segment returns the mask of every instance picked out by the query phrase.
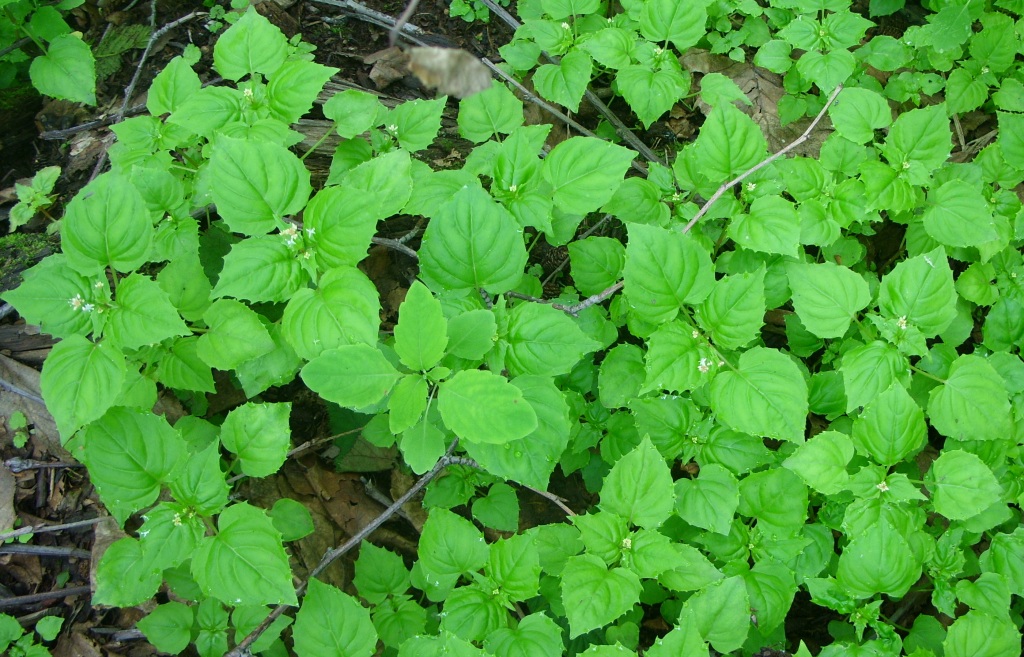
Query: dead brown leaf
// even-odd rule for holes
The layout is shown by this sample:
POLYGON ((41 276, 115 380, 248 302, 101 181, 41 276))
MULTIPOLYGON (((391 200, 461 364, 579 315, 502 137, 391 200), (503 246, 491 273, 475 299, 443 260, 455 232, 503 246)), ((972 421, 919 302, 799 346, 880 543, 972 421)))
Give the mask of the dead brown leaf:
POLYGON ((410 48, 408 68, 424 85, 446 95, 463 98, 485 91, 491 87, 492 81, 490 70, 477 58, 465 50, 453 48, 423 47, 410 48))

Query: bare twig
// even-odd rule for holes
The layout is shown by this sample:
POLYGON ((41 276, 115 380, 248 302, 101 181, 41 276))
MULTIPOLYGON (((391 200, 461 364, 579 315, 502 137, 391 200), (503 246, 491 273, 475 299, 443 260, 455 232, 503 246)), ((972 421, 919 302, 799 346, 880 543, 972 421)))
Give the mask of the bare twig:
MULTIPOLYGON (((319 574, 338 558, 354 548, 397 512, 428 483, 436 477, 450 462, 451 456, 458 443, 457 438, 449 446, 444 456, 404 494, 363 529, 339 547, 328 552, 311 572, 308 579, 297 588, 296 595, 303 596, 310 580, 319 574)), ((248 649, 266 630, 270 625, 288 609, 290 605, 281 605, 277 606, 265 619, 230 651, 224 657, 243 657, 248 654, 248 649)))
POLYGON ((417 8, 420 0, 411 0, 389 31, 389 45, 393 47, 396 43, 398 37, 403 27, 409 20, 417 8))
POLYGON ((371 239, 372 243, 400 252, 418 262, 418 253, 400 241, 388 238, 378 237, 375 236, 371 239))
POLYGON ((47 601, 71 596, 84 595, 91 593, 91 587, 87 586, 79 586, 77 587, 70 587, 47 592, 4 599, 0 599, 0 609, 20 607, 47 601))
POLYGON ((17 457, 13 457, 4 461, 4 463, 13 473, 17 473, 33 469, 77 468, 86 467, 82 464, 73 462, 47 462, 17 457))
POLYGON ((843 85, 838 85, 815 118, 803 133, 792 142, 774 154, 765 159, 733 179, 719 187, 717 191, 709 198, 682 230, 683 234, 689 232, 696 223, 725 192, 741 182, 752 174, 778 159, 807 140, 843 88, 843 85))
MULTIPOLYGON (((201 15, 206 15, 206 12, 200 12, 194 11, 153 31, 139 61, 134 74, 125 91, 124 100, 120 110, 117 114, 117 121, 121 120, 127 111, 129 102, 137 84, 146 61, 155 43, 170 30, 201 15)), ((156 18, 156 0, 152 0, 150 21, 151 29, 155 28, 156 18)))
POLYGON ((599 293, 591 296, 577 304, 571 306, 567 306, 560 304, 553 304, 552 307, 563 311, 571 315, 576 316, 580 312, 589 307, 602 302, 624 287, 622 280, 599 293))
MULTIPOLYGON (((565 504, 566 500, 561 497, 547 491, 541 490, 528 485, 516 482, 521 486, 530 491, 551 501, 568 515, 573 516, 578 515, 565 504)), ((480 464, 473 459, 465 457, 456 457, 454 456, 449 459, 450 464, 455 465, 461 465, 480 470, 485 470, 480 464)))
POLYGON ((49 525, 39 525, 24 527, 0 535, 0 542, 19 537, 28 534, 35 534, 87 528, 100 522, 106 517, 97 517, 90 519, 68 523, 49 525))
POLYGON ((25 46, 32 42, 32 39, 28 37, 24 37, 4 48, 0 49, 0 59, 8 54, 25 46))
POLYGON ((0 545, 0 554, 27 554, 48 557, 72 557, 80 559, 91 559, 91 554, 89 551, 77 548, 66 546, 43 546, 23 544, 12 544, 8 545, 0 545))
POLYGON ((45 404, 44 400, 36 394, 25 390, 5 380, 0 379, 0 387, 21 396, 31 400, 40 404, 45 404))

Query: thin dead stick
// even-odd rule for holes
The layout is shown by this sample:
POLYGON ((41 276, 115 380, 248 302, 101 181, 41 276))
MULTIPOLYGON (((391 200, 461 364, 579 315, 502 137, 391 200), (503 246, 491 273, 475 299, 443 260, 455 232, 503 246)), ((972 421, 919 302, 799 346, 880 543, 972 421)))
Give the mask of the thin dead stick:
MULTIPOLYGON (((201 15, 206 15, 206 12, 192 12, 165 25, 152 33, 139 61, 134 74, 125 91, 124 101, 117 115, 117 121, 121 120, 127 111, 129 102, 137 84, 144 66, 155 43, 170 30, 201 15)), ((150 22, 151 27, 155 27, 156 17, 156 0, 152 1, 150 22)))
POLYGON ((0 554, 26 554, 47 557, 56 557, 63 558, 72 557, 80 559, 91 559, 91 554, 89 551, 77 548, 62 546, 44 546, 21 544, 13 544, 9 545, 0 545, 0 554))
POLYGON ((388 238, 376 237, 377 236, 371 238, 371 242, 399 252, 417 261, 418 261, 418 253, 398 240, 388 238))
POLYGON ((86 528, 99 523, 106 518, 102 516, 85 520, 54 525, 39 525, 20 528, 0 535, 0 542, 6 541, 23 535, 54 532, 60 531, 86 528))
POLYGON ((80 586, 76 587, 70 587, 53 591, 4 599, 0 599, 0 609, 19 607, 71 596, 83 595, 91 593, 91 587, 87 586, 80 586))
POLYGON ((843 88, 843 85, 838 85, 829 97, 822 109, 804 132, 792 142, 779 151, 744 172, 734 179, 722 185, 704 204, 682 230, 684 234, 690 231, 696 223, 724 193, 752 174, 778 159, 807 140, 843 88))
MULTIPOLYGON (((328 552, 310 573, 308 578, 296 589, 296 596, 301 597, 305 592, 309 582, 338 558, 357 546, 375 530, 394 515, 428 483, 432 480, 450 463, 451 456, 458 443, 456 438, 449 446, 444 456, 405 493, 364 528, 341 546, 328 552)), ((225 657, 243 657, 248 654, 248 649, 266 630, 271 624, 291 606, 282 604, 278 606, 232 650, 225 654, 225 657)))
POLYGON ((32 459, 27 459, 18 457, 14 457, 4 461, 4 464, 10 469, 12 473, 17 473, 33 469, 79 468, 86 467, 82 464, 73 462, 45 462, 32 459))
POLYGON ((566 313, 575 316, 584 309, 602 302, 624 287, 623 282, 620 281, 601 292, 586 299, 572 306, 567 306, 560 304, 553 304, 552 307, 561 310, 566 313))
POLYGON ((395 46, 398 37, 403 27, 409 20, 417 8, 420 0, 411 0, 402 13, 396 20, 389 33, 389 46, 395 46))

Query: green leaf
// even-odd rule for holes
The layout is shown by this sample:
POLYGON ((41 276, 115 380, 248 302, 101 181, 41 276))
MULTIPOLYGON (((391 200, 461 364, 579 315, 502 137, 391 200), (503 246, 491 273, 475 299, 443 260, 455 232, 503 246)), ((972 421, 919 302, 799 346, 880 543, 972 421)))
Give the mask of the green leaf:
POLYGON ((304 60, 291 60, 278 67, 270 77, 266 89, 268 106, 272 116, 286 124, 296 123, 304 115, 309 112, 323 87, 339 69, 304 60))
POLYGON ((851 438, 858 451, 869 456, 878 463, 889 466, 896 464, 921 450, 927 441, 927 430, 923 412, 904 387, 896 383, 873 399, 854 422, 851 438))
POLYGON ((291 434, 289 426, 289 416, 291 409, 291 402, 260 404, 249 402, 230 411, 224 421, 220 433, 220 439, 227 450, 237 455, 242 473, 254 477, 265 477, 274 473, 281 467, 291 446, 291 434))
POLYGON ((532 303, 521 303, 509 312, 509 323, 507 336, 508 348, 506 363, 511 376, 526 374, 554 376, 568 373, 585 354, 599 349, 601 345, 585 335, 578 325, 566 314, 548 305, 532 303))
POLYGON ((639 347, 629 344, 619 344, 608 351, 600 367, 598 379, 599 400, 604 407, 610 409, 625 407, 637 397, 645 377, 644 358, 643 352, 639 347))
MULTIPOLYGON (((215 440, 201 451, 190 454, 178 476, 169 483, 170 490, 177 501, 194 508, 203 516, 213 516, 227 505, 229 489, 220 464, 220 442, 215 440)), ((180 431, 183 426, 180 420, 176 427, 180 431)))
POLYGON ((524 657, 528 655, 539 657, 561 657, 564 649, 560 628, 554 621, 542 612, 537 612, 524 617, 515 629, 502 628, 488 635, 484 642, 485 649, 496 657, 524 657))
POLYGON ((504 85, 494 82, 490 89, 461 100, 459 104, 458 122, 459 132, 462 136, 476 143, 481 143, 498 134, 509 134, 523 124, 522 102, 504 85))
POLYGON ((180 503, 163 502, 145 512, 144 522, 138 531, 143 550, 144 567, 148 570, 161 571, 176 567, 190 558, 202 539, 207 528, 193 510, 180 503))
POLYGON ((949 73, 946 83, 946 104, 951 113, 965 113, 977 109, 988 99, 988 86, 984 81, 979 79, 963 68, 958 68, 949 73))
POLYGON ((794 454, 783 461, 782 465, 796 473, 810 486, 824 495, 834 495, 845 489, 849 476, 846 468, 854 455, 854 447, 849 437, 837 431, 825 431, 810 438, 805 444, 798 446, 794 454))
POLYGON ((844 354, 840 368, 847 399, 846 411, 849 412, 860 406, 864 406, 905 376, 908 366, 907 359, 893 346, 877 340, 852 349, 844 354))
POLYGON ((724 182, 749 169, 767 156, 767 143, 759 127, 747 116, 730 104, 724 104, 714 108, 702 127, 694 146, 694 155, 700 163, 703 174, 711 180, 724 182))
POLYGON ((126 374, 125 357, 119 350, 107 343, 94 343, 79 335, 72 335, 55 344, 46 359, 40 378, 40 388, 48 410, 52 415, 64 441, 84 425, 102 416, 113 404, 118 397, 126 374))
POLYGON ((323 108, 324 115, 329 119, 335 122, 335 129, 340 136, 346 139, 351 139, 375 126, 379 125, 384 122, 385 109, 376 96, 367 92, 353 89, 349 89, 335 94, 324 103, 323 108))
POLYGON ((572 137, 554 147, 544 160, 542 170, 544 177, 553 187, 552 196, 555 206, 566 213, 582 215, 595 210, 608 202, 620 184, 635 154, 626 148, 596 138, 586 137, 572 137))
MULTIPOLYGON (((270 610, 264 605, 247 605, 245 606, 235 607, 231 614, 231 624, 234 629, 236 637, 246 636, 258 627, 269 616, 270 610)), ((284 629, 293 623, 292 619, 287 616, 280 616, 273 620, 263 633, 249 648, 252 653, 259 654, 270 650, 274 644, 280 645, 279 638, 284 629)))
POLYGON ((518 530, 520 506, 514 489, 505 483, 500 482, 492 484, 486 496, 474 500, 471 507, 473 517, 484 526, 500 531, 514 532, 518 530))
POLYGON ((341 346, 355 344, 376 345, 380 323, 380 306, 377 289, 367 276, 353 266, 338 266, 322 276, 316 289, 300 289, 291 299, 285 309, 282 321, 284 335, 300 358, 312 360, 326 350, 341 346))
POLYGON ((399 442, 399 446, 405 461, 416 474, 422 474, 431 469, 445 452, 445 434, 424 416, 415 424, 402 432, 399 442))
POLYGON ((425 371, 433 367, 443 356, 448 342, 447 331, 447 322, 442 313, 441 304, 421 282, 415 281, 409 289, 404 300, 399 308, 399 320, 394 329, 395 341, 395 349, 403 363, 413 371, 425 371))
POLYGON ((469 521, 445 509, 435 508, 430 510, 429 515, 423 526, 419 544, 420 566, 425 577, 455 577, 478 570, 487 562, 489 552, 480 531, 469 521))
POLYGON ((355 574, 353 582, 361 597, 374 604, 380 604, 389 596, 397 596, 406 593, 410 586, 410 575, 401 557, 386 549, 376 546, 369 542, 362 542, 359 548, 359 556, 355 563, 355 574))
POLYGON ((224 257, 224 265, 212 294, 213 298, 229 296, 256 302, 285 302, 309 283, 309 275, 303 266, 304 252, 297 252, 292 245, 292 237, 285 233, 268 236, 251 237, 232 245, 230 252, 224 257))
POLYGON ((179 126, 183 129, 207 138, 210 138, 230 124, 238 125, 242 119, 243 93, 236 88, 208 86, 199 89, 182 100, 172 115, 167 118, 167 123, 179 126))
POLYGON ((1002 490, 990 468, 976 455, 960 450, 952 450, 943 452, 932 464, 927 476, 927 485, 932 494, 932 502, 937 512, 952 520, 966 520, 979 514, 1002 497, 1002 490))
POLYGON ((42 332, 50 334, 57 338, 64 338, 74 334, 85 335, 93 331, 92 313, 84 311, 87 303, 94 303, 93 295, 94 291, 90 280, 73 269, 63 254, 53 254, 22 274, 24 279, 21 285, 15 289, 3 293, 4 300, 14 306, 26 322, 38 325, 42 332))
POLYGON ((369 657, 376 652, 377 633, 372 624, 368 610, 352 597, 337 589, 316 579, 311 579, 295 621, 292 633, 295 644, 295 652, 300 657, 325 657, 337 655, 348 657, 369 657))
POLYGON ((704 384, 710 382, 718 368, 715 358, 715 353, 695 329, 678 321, 672 321, 657 328, 648 338, 648 348, 645 358, 646 379, 640 391, 641 394, 655 390, 661 391, 684 392, 698 388, 704 384))
POLYGON ((749 517, 756 517, 759 530, 767 535, 773 535, 777 537, 791 536, 797 534, 806 523, 808 508, 808 495, 806 487, 796 474, 785 468, 767 469, 749 475, 740 482, 740 500, 739 513, 749 517))
POLYGON ((91 477, 105 504, 121 525, 131 514, 153 503, 159 494, 161 485, 169 480, 186 455, 185 443, 163 417, 135 409, 115 407, 87 427, 84 437, 86 461, 93 473, 91 477))
POLYGON ((579 45, 590 54, 592 58, 603 66, 612 69, 623 69, 631 64, 636 47, 635 33, 618 27, 605 27, 591 34, 589 38, 579 45))
POLYGON ((581 50, 573 50, 563 56, 558 64, 543 64, 536 69, 533 80, 539 94, 548 100, 567 107, 574 112, 578 112, 580 102, 591 79, 593 64, 589 54, 581 50))
POLYGON ((972 610, 956 620, 947 630, 946 637, 942 644, 945 657, 997 657, 1014 654, 1020 650, 1019 646, 1021 638, 1020 632, 1008 618, 994 616, 980 611, 972 610))
POLYGON ((943 105, 939 104, 902 113, 893 123, 881 150, 892 167, 897 170, 905 169, 910 177, 910 182, 914 184, 927 184, 932 172, 940 167, 949 158, 952 136, 949 126, 949 119, 943 105))
POLYGON ((488 655, 483 650, 443 629, 439 636, 420 635, 414 636, 403 643, 399 651, 399 657, 484 657, 488 655))
POLYGON ((56 37, 48 43, 45 54, 35 57, 30 65, 29 72, 32 84, 40 93, 60 99, 92 105, 96 105, 95 85, 96 77, 94 56, 89 46, 79 37, 68 33, 56 37))
POLYGON ((724 654, 739 648, 746 639, 750 625, 750 605, 743 577, 733 576, 713 583, 687 600, 680 616, 679 625, 684 625, 692 621, 700 636, 706 640, 718 651, 724 654))
POLYGON ((704 75, 701 79, 700 95, 704 102, 713 107, 723 103, 730 103, 739 101, 748 106, 752 105, 752 102, 737 84, 732 79, 721 73, 713 72, 704 75))
POLYGON ((941 246, 932 251, 900 262, 893 270, 882 278, 878 296, 879 307, 883 315, 889 318, 902 320, 921 331, 924 337, 933 337, 946 329, 956 316, 956 293, 945 250, 941 246))
POLYGON ((232 231, 250 235, 261 235, 282 227, 284 217, 298 212, 305 206, 311 191, 309 173, 300 159, 285 147, 274 143, 229 138, 221 136, 214 143, 210 157, 210 191, 221 217, 232 231))
POLYGON ((481 188, 467 187, 458 192, 452 201, 441 208, 428 225, 419 252, 422 279, 434 290, 464 290, 482 288, 493 294, 506 292, 519 284, 527 258, 527 254, 514 219, 481 188))
POLYGON ((1011 430, 1011 407, 1003 381, 988 361, 977 355, 963 355, 953 362, 944 384, 933 389, 929 395, 927 412, 933 427, 942 435, 959 440, 1003 440, 1011 430))
POLYGON ((808 404, 807 399, 807 385, 795 363, 778 351, 760 347, 755 347, 741 354, 736 369, 720 372, 712 382, 710 394, 712 408, 725 425, 742 432, 796 442, 803 442, 808 404))
POLYGON ((153 229, 148 210, 138 190, 124 177, 108 172, 91 183, 68 204, 67 212, 61 223, 62 249, 72 267, 86 275, 108 266, 120 272, 132 272, 147 260, 153 236, 153 229))
POLYGON ((457 588, 448 596, 444 606, 444 615, 441 620, 441 629, 452 632, 468 641, 482 641, 487 636, 508 625, 508 613, 489 588, 485 590, 482 583, 478 583, 457 588))
MULTIPOLYGON (((422 375, 410 374, 402 377, 394 387, 388 401, 388 421, 391 432, 397 435, 411 428, 418 423, 427 407, 427 400, 429 388, 426 378, 422 375)), ((428 430, 426 426, 419 428, 420 433, 428 430)), ((420 468, 414 468, 419 472, 426 471, 420 468)))
POLYGON ((448 322, 448 333, 449 337, 448 352, 458 357, 473 360, 480 360, 494 345, 494 339, 497 327, 493 311, 485 309, 470 310, 450 318, 448 322))
POLYGON ((163 578, 160 570, 151 567, 144 555, 142 545, 138 540, 128 537, 119 540, 111 545, 103 554, 96 569, 96 588, 93 598, 97 604, 101 604, 122 607, 132 607, 143 603, 150 599, 157 593, 163 578))
POLYGON ((342 346, 325 351, 304 366, 300 375, 307 385, 325 399, 346 407, 358 409, 377 403, 387 395, 401 375, 377 348, 362 344, 342 346))
POLYGON ((191 631, 194 620, 194 614, 192 608, 181 603, 172 601, 158 606, 144 618, 137 623, 137 627, 143 632, 147 640, 159 651, 171 654, 181 654, 191 641, 191 631))
POLYGON ((745 582, 751 609, 756 610, 757 628, 764 635, 768 635, 783 624, 793 602, 797 588, 793 573, 788 567, 772 560, 757 562, 753 568, 742 575, 745 582))
POLYGON ((414 152, 425 149, 431 145, 441 126, 441 115, 444 109, 447 98, 442 97, 434 100, 416 100, 403 102, 389 112, 386 121, 390 125, 396 125, 396 136, 401 147, 410 152, 414 152))
POLYGON ((553 20, 561 20, 576 15, 584 15, 593 13, 598 11, 600 6, 599 0, 541 0, 540 4, 546 14, 553 20))
POLYGON ((697 479, 680 479, 675 482, 675 510, 682 519, 691 524, 722 535, 729 534, 734 515, 739 503, 739 489, 735 477, 725 468, 717 464, 705 464, 701 468, 697 479))
POLYGON ((218 518, 218 534, 205 538, 193 557, 191 572, 204 594, 230 605, 247 604, 297 604, 287 556, 281 542, 281 536, 264 510, 242 503, 237 503, 224 510, 218 518))
POLYGON ((523 534, 519 534, 506 539, 500 539, 490 545, 486 573, 501 588, 501 593, 514 601, 524 601, 537 596, 541 571, 539 555, 534 536, 523 534))
POLYGON ((673 68, 654 70, 644 66, 628 66, 618 71, 616 77, 617 88, 646 128, 672 108, 689 90, 689 80, 679 71, 673 68))
POLYGON ((673 320, 683 305, 698 303, 707 297, 714 285, 714 268, 707 252, 692 238, 677 231, 639 224, 629 224, 629 241, 626 247, 626 260, 623 272, 624 292, 632 313, 650 323, 662 323, 673 320))
POLYGON ((800 218, 792 203, 775 194, 756 198, 747 214, 741 214, 729 225, 729 236, 736 243, 750 250, 766 253, 772 253, 798 257, 801 233, 800 218))
POLYGON ((547 487, 549 479, 568 443, 572 426, 569 415, 569 408, 564 395, 548 377, 521 376, 511 382, 522 391, 524 397, 537 414, 538 425, 536 429, 521 439, 510 441, 502 445, 486 443, 463 443, 467 453, 490 473, 527 485, 542 489, 547 487))
POLYGON ((636 448, 618 460, 605 478, 601 491, 600 509, 614 513, 628 520, 631 524, 647 528, 658 527, 672 514, 674 502, 671 473, 664 459, 646 436, 636 448))
POLYGON ((158 381, 172 388, 202 392, 215 392, 215 387, 211 367, 200 359, 197 352, 198 337, 187 337, 174 341, 167 352, 161 356, 157 364, 156 377, 158 381))
POLYGON ((119 283, 115 301, 110 311, 106 332, 120 347, 130 349, 160 342, 170 337, 189 335, 190 331, 183 321, 165 293, 156 282, 147 277, 133 273, 119 283))
POLYGON ((245 361, 258 357, 272 351, 275 347, 273 340, 256 313, 247 306, 235 300, 221 299, 212 304, 204 313, 203 318, 208 327, 208 331, 198 337, 197 354, 211 367, 227 371, 233 370, 245 361))
POLYGON ((633 607, 639 600, 641 584, 638 576, 630 570, 623 568, 608 569, 601 559, 592 555, 581 555, 568 558, 562 573, 561 592, 570 628, 570 638, 574 638, 610 623, 633 607))
POLYGON ((713 340, 719 348, 736 349, 745 346, 758 337, 764 322, 764 315, 766 308, 764 279, 766 270, 763 266, 753 273, 735 274, 727 276, 715 282, 711 292, 697 310, 696 316, 702 327, 709 332, 713 340))
POLYGON ((581 294, 588 295, 597 294, 617 282, 621 275, 625 261, 625 249, 620 241, 612 238, 593 236, 584 239, 571 242, 568 246, 573 281, 581 294))
POLYGON ((653 42, 671 41, 679 52, 685 52, 705 36, 707 15, 705 6, 703 2, 679 3, 672 0, 649 0, 644 2, 640 14, 640 30, 643 36, 653 42))
POLYGON ((461 438, 471 442, 502 444, 525 437, 538 426, 536 413, 523 396, 523 392, 502 377, 490 372, 479 370, 465 370, 457 373, 439 386, 438 399, 438 409, 446 426, 461 438))
POLYGON ((845 82, 852 74, 856 66, 856 58, 846 49, 833 49, 826 53, 815 51, 805 52, 796 63, 797 71, 805 78, 818 86, 824 91, 831 91, 840 84, 845 82))
POLYGON ((794 308, 802 323, 811 333, 822 338, 836 338, 844 336, 857 313, 871 302, 870 290, 864 278, 850 269, 826 262, 818 264, 796 263, 787 264, 786 270, 793 295, 794 308))
POLYGON ((929 204, 924 213, 923 220, 925 230, 931 237, 945 246, 954 247, 978 246, 998 239, 991 207, 977 187, 961 180, 951 180, 936 188, 929 191, 928 198, 929 204))
POLYGON ((247 75, 258 73, 268 76, 274 73, 285 61, 289 51, 287 40, 282 32, 256 11, 254 7, 249 7, 248 11, 217 39, 214 49, 214 66, 218 73, 227 79, 237 81, 247 75))
POLYGON ((880 592, 895 598, 901 598, 921 576, 921 566, 904 537, 884 517, 857 534, 841 552, 835 579, 855 598, 866 598, 880 592), (878 557, 885 554, 885 558, 878 557))
POLYGON ((177 56, 167 63, 154 79, 149 89, 146 101, 147 107, 151 115, 158 116, 176 111, 188 97, 202 89, 202 82, 189 63, 183 57, 177 56))

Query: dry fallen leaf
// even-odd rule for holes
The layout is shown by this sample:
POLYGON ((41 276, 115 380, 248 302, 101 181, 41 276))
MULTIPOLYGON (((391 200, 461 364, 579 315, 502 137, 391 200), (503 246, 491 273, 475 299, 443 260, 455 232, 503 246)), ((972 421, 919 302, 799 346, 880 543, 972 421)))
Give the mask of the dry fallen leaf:
POLYGON ((492 83, 491 73, 481 61, 467 51, 460 49, 432 47, 414 47, 409 50, 410 60, 407 67, 425 86, 437 89, 441 94, 464 98, 489 89, 492 83))

